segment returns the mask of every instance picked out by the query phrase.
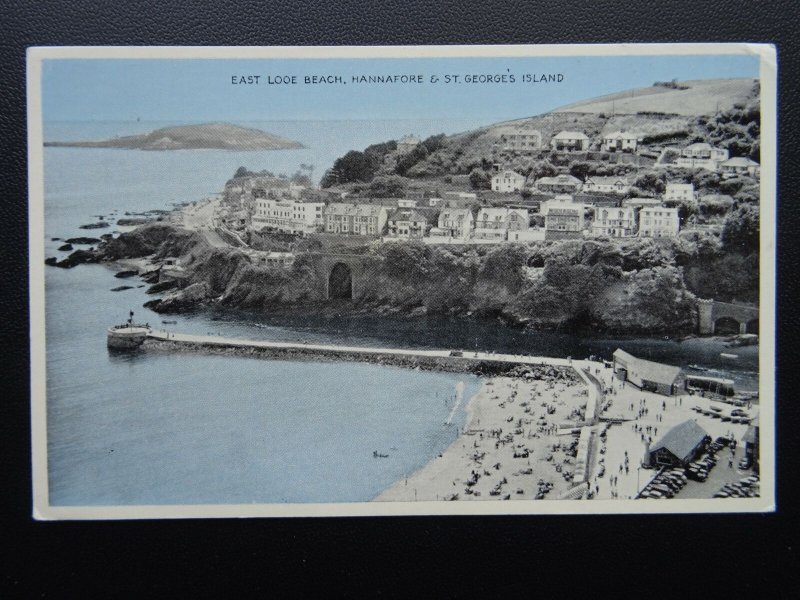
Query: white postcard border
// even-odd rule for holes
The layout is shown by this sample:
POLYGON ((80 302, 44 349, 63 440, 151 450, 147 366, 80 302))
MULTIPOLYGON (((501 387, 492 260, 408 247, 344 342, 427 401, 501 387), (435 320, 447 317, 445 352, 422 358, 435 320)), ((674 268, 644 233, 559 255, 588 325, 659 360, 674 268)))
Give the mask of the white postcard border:
POLYGON ((191 47, 155 46, 37 47, 27 49, 28 171, 29 201, 29 285, 31 373, 31 425, 33 517, 39 520, 141 519, 184 518, 466 515, 734 513, 775 511, 775 395, 776 203, 777 61, 774 45, 745 43, 691 44, 586 44, 552 45, 396 46, 258 47, 191 47), (760 322, 759 359, 761 494, 760 498, 691 500, 675 498, 663 503, 628 500, 429 502, 373 502, 314 504, 236 504, 50 507, 48 494, 44 250, 44 185, 41 83, 42 61, 50 59, 325 59, 500 57, 542 57, 652 55, 712 55, 756 55, 760 60, 761 104, 761 143, 760 322))

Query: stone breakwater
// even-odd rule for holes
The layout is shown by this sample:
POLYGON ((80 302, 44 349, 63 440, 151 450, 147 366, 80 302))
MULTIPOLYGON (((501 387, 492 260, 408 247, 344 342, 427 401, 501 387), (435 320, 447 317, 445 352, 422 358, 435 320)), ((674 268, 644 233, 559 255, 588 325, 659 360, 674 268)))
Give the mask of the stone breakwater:
POLYGON ((502 375, 514 377, 524 377, 535 380, 544 379, 549 380, 556 379, 568 382, 577 382, 581 379, 570 365, 537 363, 537 358, 528 363, 525 356, 518 361, 511 360, 507 354, 502 359, 494 360, 481 356, 449 356, 446 352, 422 351, 418 354, 413 351, 383 351, 379 349, 362 348, 298 346, 289 344, 260 345, 244 340, 240 342, 211 339, 206 340, 168 339, 159 334, 148 337, 141 348, 146 351, 200 353, 213 355, 236 356, 276 360, 323 362, 356 362, 413 369, 492 376, 502 375))

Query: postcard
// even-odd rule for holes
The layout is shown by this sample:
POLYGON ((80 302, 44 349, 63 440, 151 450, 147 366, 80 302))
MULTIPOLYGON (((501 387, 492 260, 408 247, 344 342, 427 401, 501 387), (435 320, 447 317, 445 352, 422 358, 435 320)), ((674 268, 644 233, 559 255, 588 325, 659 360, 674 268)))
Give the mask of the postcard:
POLYGON ((34 517, 41 520, 217 517, 764 512, 775 510, 774 388, 776 163, 776 58, 773 46, 748 44, 611 44, 545 46, 269 47, 41 47, 28 51, 31 391, 34 517))

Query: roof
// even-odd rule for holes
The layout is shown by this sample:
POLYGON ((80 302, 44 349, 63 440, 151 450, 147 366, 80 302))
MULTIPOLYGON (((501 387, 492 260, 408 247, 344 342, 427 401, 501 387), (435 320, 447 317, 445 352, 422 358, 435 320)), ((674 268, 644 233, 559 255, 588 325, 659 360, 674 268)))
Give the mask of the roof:
POLYGON ((649 450, 653 452, 663 448, 667 450, 677 458, 683 461, 689 459, 691 454, 707 435, 709 434, 693 420, 688 420, 673 427, 659 440, 649 450))
POLYGON ((639 375, 644 380, 672 385, 682 370, 678 367, 638 358, 628 353, 621 349, 617 349, 613 354, 614 359, 620 358, 636 368, 638 377, 639 375))
POLYGON ((440 215, 440 219, 448 219, 467 218, 471 218, 471 213, 470 209, 464 208, 448 208, 441 211, 440 215))
POLYGON ((639 139, 643 136, 637 133, 631 132, 626 132, 617 131, 602 135, 604 139, 639 139))
POLYGON ((698 142, 689 145, 684 148, 684 150, 694 151, 707 150, 711 150, 712 146, 708 143, 704 142, 698 142))
POLYGON ((619 182, 625 185, 630 185, 630 181, 623 177, 609 176, 591 176, 586 178, 586 183, 590 182, 596 184, 615 184, 619 182))
POLYGON ((721 163, 721 166, 746 167, 751 166, 761 166, 757 162, 750 159, 746 157, 735 157, 721 163))
POLYGON ((555 135, 553 139, 589 139, 587 135, 582 132, 570 131, 562 131, 555 135))
POLYGON ((552 216, 579 216, 583 213, 583 209, 582 205, 577 205, 574 207, 552 208, 548 209, 547 217, 552 216))
POLYGON ((581 185, 581 181, 577 178, 571 175, 562 174, 554 177, 542 177, 536 181, 537 185, 540 184, 563 184, 568 183, 577 185, 581 185))
POLYGON ((642 206, 641 213, 651 213, 655 211, 678 214, 678 207, 650 206, 642 206))
POLYGON ((413 208, 400 208, 393 211, 388 215, 388 220, 393 221, 406 221, 429 222, 431 219, 431 211, 425 211, 413 208))
POLYGON ((667 188, 671 188, 684 189, 689 188, 693 189, 694 187, 692 183, 684 183, 670 182, 665 184, 667 188))
POLYGON ((507 169, 493 176, 496 177, 509 176, 513 176, 519 178, 524 178, 526 177, 520 174, 515 171, 507 169))

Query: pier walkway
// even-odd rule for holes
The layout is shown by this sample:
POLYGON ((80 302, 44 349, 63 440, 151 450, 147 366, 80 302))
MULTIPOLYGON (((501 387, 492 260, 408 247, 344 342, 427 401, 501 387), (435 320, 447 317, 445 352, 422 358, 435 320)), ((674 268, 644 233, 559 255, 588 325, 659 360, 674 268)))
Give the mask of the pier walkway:
MULTIPOLYGON (((201 335, 151 330, 148 334, 148 339, 199 347, 253 349, 273 351, 277 354, 284 353, 288 354, 321 355, 335 357, 359 357, 370 358, 391 357, 440 361, 456 361, 468 364, 474 362, 496 362, 537 366, 571 367, 580 375, 581 370, 591 364, 587 361, 538 356, 532 356, 486 352, 471 352, 456 350, 429 350, 358 346, 330 345, 299 342, 284 342, 223 337, 219 336, 201 335)), ((590 397, 594 393, 590 386, 590 397)))

